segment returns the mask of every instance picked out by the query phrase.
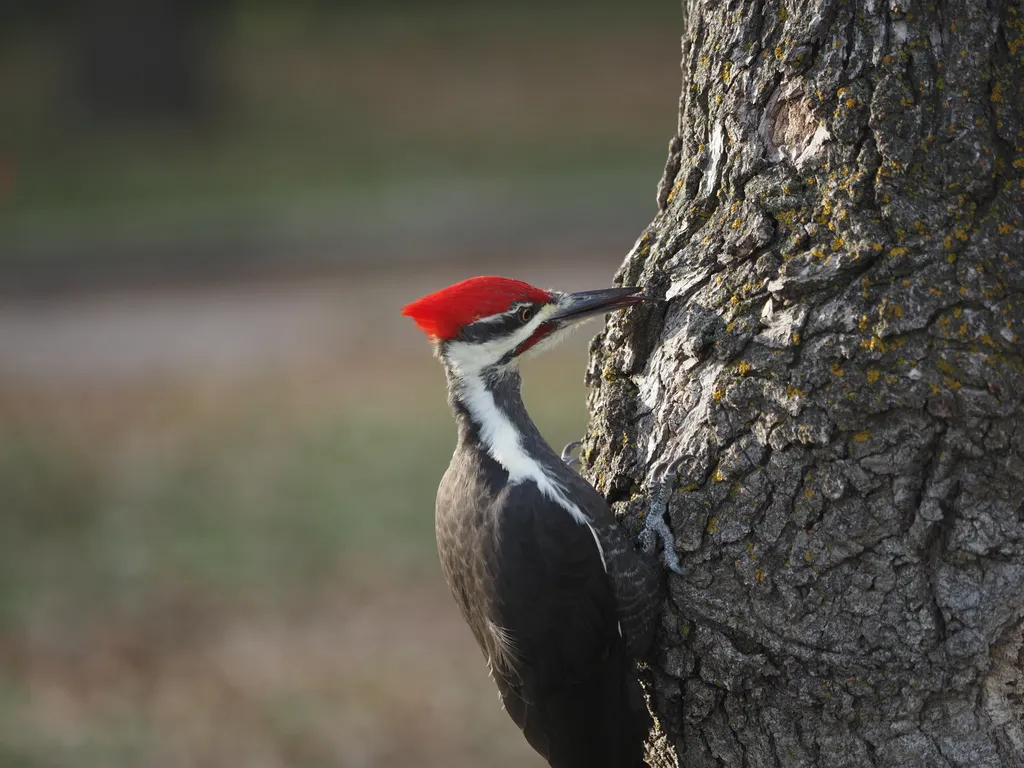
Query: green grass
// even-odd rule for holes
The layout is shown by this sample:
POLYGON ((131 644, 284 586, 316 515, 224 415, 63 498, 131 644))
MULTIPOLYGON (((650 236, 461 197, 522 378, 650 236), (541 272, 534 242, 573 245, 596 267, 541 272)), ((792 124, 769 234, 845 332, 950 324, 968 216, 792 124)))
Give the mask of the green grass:
MULTIPOLYGON (((67 606, 137 605, 161 590, 231 597, 246 593, 282 597, 301 591, 351 566, 392 569, 433 567, 433 495, 454 446, 454 427, 438 384, 439 374, 422 384, 435 390, 429 402, 417 402, 415 380, 406 393, 390 390, 397 403, 351 398, 314 419, 296 416, 266 396, 243 399, 209 423, 185 413, 173 436, 138 425, 119 437, 93 437, 28 416, 7 423, 0 438, 0 486, 4 489, 6 512, 0 519, 0 615, 11 621, 49 598, 67 606)), ((554 443, 571 439, 584 428, 586 415, 577 370, 538 367, 543 388, 536 416, 554 443)))
MULTIPOLYGON (((343 372, 326 384, 310 387, 245 386, 221 394, 212 405, 162 387, 51 408, 0 401, 0 482, 5 504, 0 524, 0 767, 30 766, 241 765, 257 756, 296 765, 337 765, 356 758, 381 766, 531 765, 527 749, 496 704, 485 670, 440 580, 433 539, 433 497, 456 440, 439 373, 431 360, 429 370, 367 370, 350 393, 333 391, 351 380, 343 372), (393 719, 423 721, 395 741, 393 719), (438 700, 423 711, 424 697, 438 700)), ((578 436, 586 425, 579 344, 564 359, 528 362, 526 402, 555 446, 578 436)))
POLYGON ((443 414, 367 413, 355 408, 331 414, 314 424, 260 423, 261 413, 241 413, 213 434, 200 427, 170 450, 144 445, 114 447, 116 454, 97 460, 86 446, 59 434, 7 433, 0 456, 0 484, 5 488, 9 513, 3 516, 3 558, 8 605, 35 605, 45 593, 67 604, 137 604, 161 589, 231 597, 241 592, 286 595, 327 577, 347 561, 369 551, 383 551, 389 559, 422 561, 432 546, 432 493, 451 451, 452 432, 443 414))

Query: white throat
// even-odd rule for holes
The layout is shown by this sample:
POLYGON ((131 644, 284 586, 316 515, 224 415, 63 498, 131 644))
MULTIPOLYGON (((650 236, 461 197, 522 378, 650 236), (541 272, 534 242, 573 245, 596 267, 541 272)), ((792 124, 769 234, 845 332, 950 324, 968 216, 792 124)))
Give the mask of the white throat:
POLYGON ((469 413, 470 417, 479 429, 480 437, 489 456, 506 470, 511 484, 518 484, 531 480, 544 495, 561 506, 579 523, 587 522, 586 517, 578 507, 570 501, 564 489, 523 447, 523 436, 508 417, 498 406, 493 395, 481 375, 477 373, 459 376, 455 383, 458 397, 469 413))

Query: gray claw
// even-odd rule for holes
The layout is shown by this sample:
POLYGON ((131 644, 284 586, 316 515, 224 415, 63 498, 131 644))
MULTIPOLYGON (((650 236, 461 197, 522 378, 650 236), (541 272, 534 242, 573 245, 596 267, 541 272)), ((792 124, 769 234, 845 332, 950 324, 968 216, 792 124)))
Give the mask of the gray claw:
POLYGON ((580 465, 580 459, 572 455, 573 452, 582 445, 582 441, 574 441, 567 444, 562 450, 560 457, 563 462, 569 467, 574 467, 580 465))
POLYGON ((676 549, 674 536, 665 519, 669 501, 678 473, 678 468, 686 457, 676 457, 675 459, 660 462, 652 472, 650 495, 650 504, 644 526, 639 538, 644 551, 648 554, 654 554, 659 538, 662 544, 662 562, 670 570, 679 575, 686 575, 689 571, 681 566, 676 549))

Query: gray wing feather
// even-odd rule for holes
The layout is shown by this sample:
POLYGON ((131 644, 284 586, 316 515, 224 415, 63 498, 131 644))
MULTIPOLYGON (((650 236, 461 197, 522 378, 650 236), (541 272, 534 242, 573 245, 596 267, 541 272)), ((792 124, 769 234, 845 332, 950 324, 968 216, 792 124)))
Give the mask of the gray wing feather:
POLYGON ((642 656, 650 646, 658 621, 661 583, 657 573, 638 552, 623 532, 603 497, 584 479, 573 472, 571 479, 559 478, 570 484, 574 499, 585 501, 583 511, 603 549, 616 602, 617 613, 629 653, 635 657, 642 656))

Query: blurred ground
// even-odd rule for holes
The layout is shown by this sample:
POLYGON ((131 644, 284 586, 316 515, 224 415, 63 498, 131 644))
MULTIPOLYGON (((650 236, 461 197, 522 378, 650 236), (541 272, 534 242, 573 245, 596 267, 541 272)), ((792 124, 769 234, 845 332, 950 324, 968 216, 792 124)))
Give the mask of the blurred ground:
MULTIPOLYGON (((436 269, 399 277, 371 273, 337 279, 12 302, 0 309, 0 348, 4 348, 0 477, 9 507, 0 528, 4 631, 0 639, 0 739, 10 765, 533 765, 499 707, 485 668, 443 585, 432 548, 432 495, 454 443, 441 374, 426 344, 398 312, 401 303, 457 277, 454 270, 436 269)), ((587 336, 581 334, 561 356, 528 364, 526 398, 552 443, 562 444, 582 432, 586 419, 581 373, 587 336)), ((604 283, 612 264, 577 270, 523 264, 520 275, 539 283, 577 288, 604 283)))
MULTIPOLYGON (((209 27, 215 109, 193 122, 95 121, 74 108, 75 4, 0 30, 0 86, 6 109, 0 125, 0 766, 526 766, 539 764, 502 711, 480 656, 443 585, 433 545, 432 496, 455 443, 441 372, 422 337, 399 312, 402 303, 471 274, 497 272, 568 290, 603 287, 649 217, 678 92, 676 3, 645 3, 630 11, 598 3, 585 14, 559 5, 392 7, 239 2, 209 27)), ((558 355, 526 362, 525 396, 531 412, 553 445, 575 439, 587 425, 582 373, 591 326, 558 355)))

